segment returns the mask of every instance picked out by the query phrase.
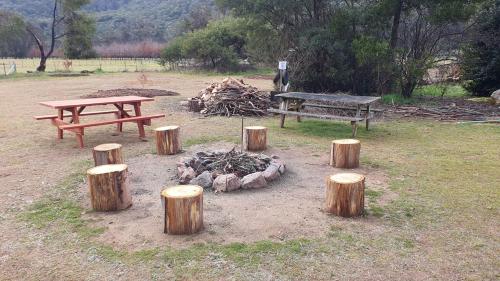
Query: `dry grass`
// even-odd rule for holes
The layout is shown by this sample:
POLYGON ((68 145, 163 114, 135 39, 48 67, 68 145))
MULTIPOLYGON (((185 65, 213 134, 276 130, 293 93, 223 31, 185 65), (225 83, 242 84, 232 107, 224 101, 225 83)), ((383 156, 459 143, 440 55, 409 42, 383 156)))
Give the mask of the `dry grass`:
MULTIPOLYGON (((163 247, 131 252, 97 242, 92 238, 106 230, 91 228, 81 217, 82 210, 76 205, 74 187, 82 178, 82 173, 89 164, 89 150, 76 150, 73 136, 61 142, 54 141, 55 131, 48 123, 32 121, 31 115, 48 113, 47 109, 37 105, 35 101, 72 98, 100 89, 109 89, 132 85, 137 82, 137 75, 127 74, 88 77, 29 80, 23 79, 0 82, 2 101, 0 105, 0 157, 2 161, 0 168, 0 223, 0 269, 4 280, 36 280, 45 279, 92 280, 113 279, 134 280, 175 278, 185 280, 499 280, 499 260, 500 154, 498 148, 500 127, 493 125, 461 125, 432 122, 391 122, 374 124, 372 132, 360 131, 364 164, 383 171, 390 175, 390 189, 398 195, 392 202, 370 203, 368 217, 352 220, 332 218, 330 229, 323 237, 281 241, 263 241, 252 243, 215 244, 211 243, 191 245, 188 238, 184 248, 163 247)), ((206 118, 178 111, 177 101, 195 93, 221 77, 210 77, 156 74, 151 77, 155 87, 180 92, 182 97, 161 97, 153 104, 145 104, 146 112, 166 111, 169 124, 178 124, 185 127, 184 141, 189 145, 220 140, 238 141, 240 119, 206 118)), ((307 121, 299 124, 290 120, 286 129, 277 129, 278 119, 246 119, 247 124, 263 124, 270 127, 270 144, 284 149, 299 148, 310 151, 312 157, 322 154, 332 138, 349 137, 349 124, 315 121, 307 121)), ((127 145, 127 157, 151 152, 153 144, 137 141, 133 126, 129 126, 119 140, 127 145)), ((89 130, 86 140, 89 147, 109 140, 109 127, 89 130)), ((271 86, 269 81, 255 80, 251 83, 261 88, 271 86)), ((385 194, 372 191, 366 194, 372 198, 383 198, 385 194)))

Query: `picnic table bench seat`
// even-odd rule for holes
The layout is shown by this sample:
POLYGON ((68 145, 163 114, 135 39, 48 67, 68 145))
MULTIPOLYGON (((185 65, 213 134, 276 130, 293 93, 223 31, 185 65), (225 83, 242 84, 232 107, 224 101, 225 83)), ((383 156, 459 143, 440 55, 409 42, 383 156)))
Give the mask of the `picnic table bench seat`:
MULTIPOLYGON (((154 115, 150 115, 134 117, 122 118, 114 120, 96 122, 86 123, 74 124, 62 125, 58 127, 61 129, 66 130, 83 128, 99 126, 103 125, 116 124, 130 122, 146 121, 150 121, 152 119, 165 117, 165 114, 158 114, 154 115)), ((147 122, 144 122, 145 125, 147 125, 147 122)))
MULTIPOLYGON (((103 111, 83 112, 80 113, 79 116, 90 116, 94 115, 113 114, 117 114, 121 112, 118 110, 103 110, 103 111)), ((44 120, 55 119, 59 117, 56 115, 42 115, 40 116, 34 116, 34 119, 37 120, 44 120)), ((72 113, 67 113, 62 116, 65 118, 72 117, 72 113)), ((127 109, 126 108, 125 112, 130 112, 133 110, 127 109)))
POLYGON ((275 109, 269 109, 266 111, 273 113, 284 114, 298 116, 317 118, 322 119, 326 119, 342 121, 354 121, 358 122, 364 120, 364 118, 360 117, 341 116, 329 115, 316 114, 310 113, 300 112, 290 111, 275 109))

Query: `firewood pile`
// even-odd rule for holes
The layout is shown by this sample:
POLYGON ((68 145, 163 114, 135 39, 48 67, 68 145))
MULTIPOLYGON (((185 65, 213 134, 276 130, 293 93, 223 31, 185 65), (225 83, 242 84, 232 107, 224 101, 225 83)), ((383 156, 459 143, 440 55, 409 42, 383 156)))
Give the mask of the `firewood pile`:
POLYGON ((197 152, 194 157, 190 159, 190 166, 194 168, 196 174, 202 174, 204 171, 215 172, 219 174, 229 174, 233 173, 240 177, 257 172, 262 172, 268 167, 272 159, 269 156, 245 153, 241 153, 234 148, 230 151, 210 152, 197 152))
POLYGON ((486 119, 485 113, 463 107, 455 106, 444 106, 433 108, 420 107, 412 106, 399 106, 388 110, 391 113, 402 115, 404 117, 421 117, 432 118, 437 120, 448 121, 466 120, 475 121, 480 121, 486 119))
POLYGON ((198 96, 189 100, 188 103, 190 111, 199 112, 207 116, 218 115, 230 117, 231 116, 265 116, 270 104, 270 99, 267 93, 260 91, 256 88, 244 83, 243 80, 238 80, 231 78, 226 78, 220 83, 215 83, 200 92, 198 96))

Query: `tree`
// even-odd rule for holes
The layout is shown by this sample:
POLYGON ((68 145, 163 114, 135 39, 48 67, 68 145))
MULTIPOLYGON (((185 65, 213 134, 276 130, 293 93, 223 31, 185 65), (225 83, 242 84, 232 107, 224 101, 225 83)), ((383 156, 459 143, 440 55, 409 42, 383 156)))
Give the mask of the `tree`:
POLYGON ((93 49, 92 43, 92 39, 95 33, 96 29, 94 20, 83 14, 75 13, 68 19, 65 30, 66 32, 66 36, 63 44, 65 57, 71 59, 85 59, 97 57, 97 53, 93 49))
POLYGON ((26 24, 22 18, 18 15, 10 12, 4 11, 0 11, 0 57, 25 57, 31 47, 30 40, 30 36, 26 29, 26 24))
POLYGON ((57 41, 67 35, 64 24, 71 20, 75 16, 75 12, 84 5, 89 3, 90 0, 54 0, 52 8, 50 24, 50 42, 48 51, 45 49, 43 40, 41 36, 37 35, 33 27, 28 27, 27 29, 34 39, 37 46, 38 46, 40 53, 40 62, 36 71, 45 72, 47 59, 51 57, 56 47, 57 41))
POLYGON ((181 33, 188 32, 192 32, 204 28, 208 25, 210 21, 214 19, 214 13, 213 9, 206 4, 199 4, 192 7, 188 15, 187 15, 182 19, 180 29, 181 27, 181 33))
POLYGON ((482 21, 471 31, 471 40, 464 46, 463 51, 462 69, 464 76, 464 80, 466 80, 465 87, 474 94, 480 96, 488 96, 494 91, 500 89, 500 0, 497 0, 495 6, 490 6, 480 13, 479 17, 482 21))
POLYGON ((401 20, 399 24, 399 29, 395 52, 396 77, 398 77, 401 95, 406 98, 411 97, 414 90, 423 78, 425 72, 437 62, 441 60, 447 60, 453 58, 466 30, 470 27, 470 20, 476 12, 479 1, 447 0, 425 0, 421 1, 403 0, 401 3, 401 20))

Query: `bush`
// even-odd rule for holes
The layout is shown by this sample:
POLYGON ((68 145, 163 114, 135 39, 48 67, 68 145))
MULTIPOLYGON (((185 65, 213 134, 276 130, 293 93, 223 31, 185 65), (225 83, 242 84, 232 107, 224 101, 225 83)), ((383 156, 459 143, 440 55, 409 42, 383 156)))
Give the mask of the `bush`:
POLYGON ((162 65, 170 64, 175 66, 184 65, 189 61, 193 66, 199 66, 216 70, 230 70, 235 69, 238 65, 238 59, 245 58, 244 46, 246 41, 245 31, 242 20, 227 19, 210 23, 206 28, 189 33, 175 39, 162 51, 161 58, 162 65))
POLYGON ((482 13, 481 18, 485 20, 476 28, 472 42, 464 48, 464 53, 462 67, 464 74, 464 80, 468 81, 463 85, 476 96, 488 96, 494 91, 500 89, 500 3, 497 3, 496 8, 482 13))

